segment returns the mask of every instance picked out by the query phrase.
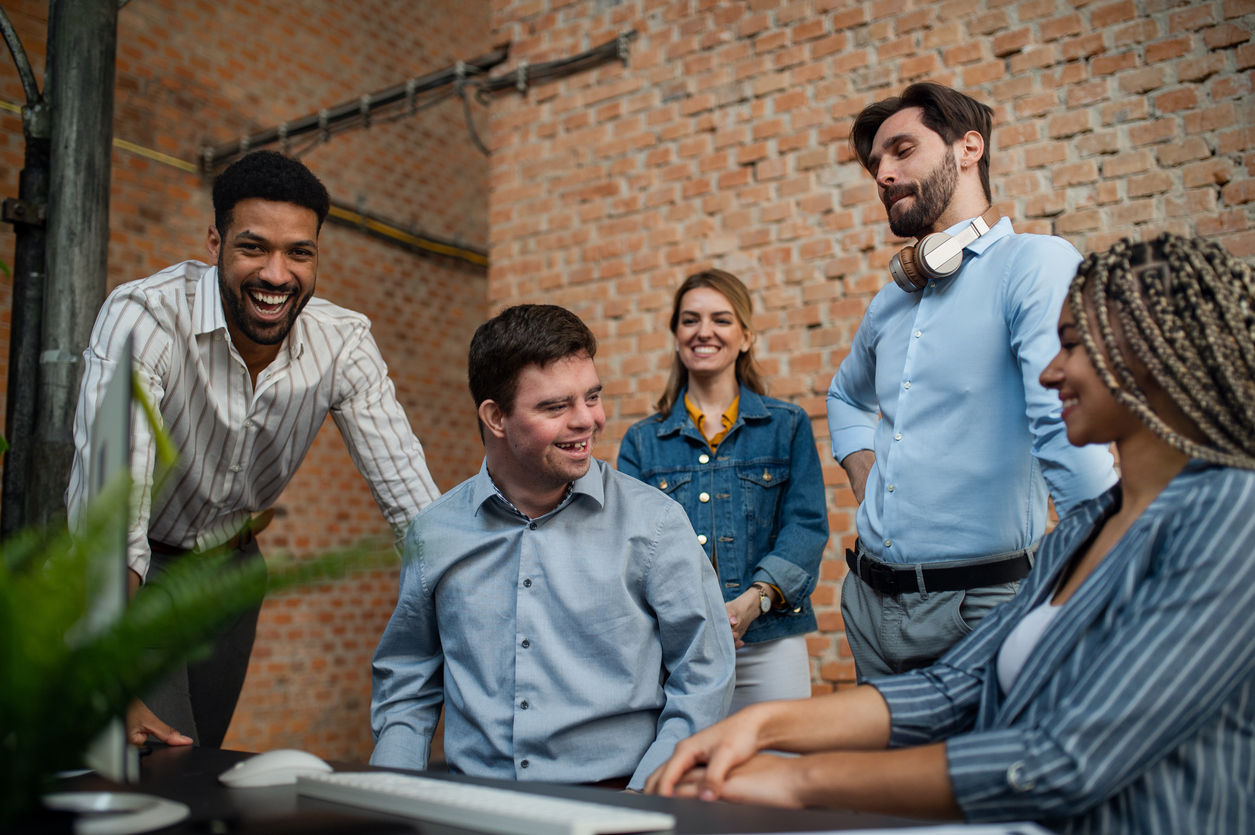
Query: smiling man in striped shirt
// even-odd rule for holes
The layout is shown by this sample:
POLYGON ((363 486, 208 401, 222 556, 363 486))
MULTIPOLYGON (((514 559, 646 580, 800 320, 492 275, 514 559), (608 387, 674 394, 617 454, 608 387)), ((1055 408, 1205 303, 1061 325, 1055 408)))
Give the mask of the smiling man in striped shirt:
MULTIPOLYGON (((132 423, 132 468, 138 509, 128 535, 128 563, 133 591, 176 556, 226 545, 238 560, 261 559, 255 537, 269 520, 272 506, 299 467, 328 413, 335 420, 352 458, 393 530, 400 536, 418 511, 438 495, 421 447, 399 402, 365 316, 315 297, 319 230, 330 208, 324 185, 301 163, 274 152, 259 151, 237 160, 216 179, 213 190, 215 221, 208 231, 207 247, 214 266, 190 260, 117 288, 104 302, 84 356, 84 373, 75 425, 76 456, 66 499, 72 520, 81 512, 90 478, 89 433, 106 384, 125 359, 130 336, 133 362, 181 456, 175 471, 153 496, 154 444, 146 421, 138 413, 132 423)), ((210 658, 182 669, 127 714, 131 742, 142 743, 149 734, 169 744, 221 745, 242 686, 256 626, 257 610, 250 611, 220 637, 210 658)))

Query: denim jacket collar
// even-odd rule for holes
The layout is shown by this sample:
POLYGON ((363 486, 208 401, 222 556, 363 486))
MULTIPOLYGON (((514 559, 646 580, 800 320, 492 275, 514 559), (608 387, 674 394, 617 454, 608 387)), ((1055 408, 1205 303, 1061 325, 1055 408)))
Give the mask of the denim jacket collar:
MULTIPOLYGON (((705 440, 689 418, 684 402, 687 386, 679 392, 668 416, 657 425, 657 437, 662 438, 679 433, 705 444, 705 440)), ((770 419, 770 414, 760 395, 741 385, 740 389, 737 419, 728 430, 729 435, 746 421, 754 421, 770 419)))

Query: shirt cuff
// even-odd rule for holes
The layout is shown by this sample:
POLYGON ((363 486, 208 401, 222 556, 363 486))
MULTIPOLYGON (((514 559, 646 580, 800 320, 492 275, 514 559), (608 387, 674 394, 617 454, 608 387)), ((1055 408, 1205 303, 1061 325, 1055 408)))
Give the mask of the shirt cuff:
POLYGON ((429 740, 407 728, 400 726, 394 726, 385 730, 378 739, 369 761, 370 765, 376 766, 417 770, 427 769, 430 752, 430 744, 429 740))
POLYGON ((874 451, 875 428, 866 426, 857 426, 835 431, 831 434, 831 443, 834 459, 839 463, 850 454, 863 450, 874 451))

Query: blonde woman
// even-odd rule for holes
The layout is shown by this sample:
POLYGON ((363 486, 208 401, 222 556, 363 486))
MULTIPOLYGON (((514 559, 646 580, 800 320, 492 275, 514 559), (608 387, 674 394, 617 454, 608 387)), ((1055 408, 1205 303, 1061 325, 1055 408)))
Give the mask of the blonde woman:
POLYGON ((717 570, 737 648, 737 682, 731 710, 766 699, 802 698, 810 695, 809 659, 803 635, 817 627, 810 601, 828 534, 824 487, 810 420, 800 407, 767 397, 754 358, 750 295, 741 280, 722 270, 709 270, 689 276, 676 291, 670 321, 676 349, 670 379, 654 415, 630 427, 620 447, 618 469, 659 488, 684 506, 700 541, 717 570))

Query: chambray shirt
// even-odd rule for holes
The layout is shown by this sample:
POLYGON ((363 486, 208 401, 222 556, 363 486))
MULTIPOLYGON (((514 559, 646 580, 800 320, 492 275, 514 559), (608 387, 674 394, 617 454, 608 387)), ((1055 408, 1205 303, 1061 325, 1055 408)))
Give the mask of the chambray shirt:
POLYGON ((630 788, 641 789, 647 776, 668 758, 677 742, 725 716, 734 686, 734 642, 714 574, 681 506, 658 491, 596 460, 558 507, 542 517, 528 519, 501 496, 484 468, 421 512, 407 534, 398 603, 373 659, 372 727, 377 741, 371 764, 414 769, 427 767, 431 737, 443 702, 445 710, 444 755, 453 771, 476 776, 580 783, 631 775, 630 788))
POLYGON ((1155 499, 1060 610, 1005 695, 995 673, 997 651, 1018 621, 1052 595, 1066 565, 1117 506, 1118 488, 1073 510, 1043 541, 1035 565, 1015 598, 995 610, 931 668, 870 682, 886 698, 891 714, 891 747, 946 740, 949 773, 958 805, 970 820, 1038 820, 1063 832, 1148 835, 1255 832, 1255 472, 1193 460, 1155 499))
POLYGON ((1039 540, 1046 527, 1048 488, 1061 515, 1115 483, 1112 458, 1103 446, 1074 447, 1067 441, 1058 395, 1040 386, 1038 376, 1059 349, 1056 321, 1080 258, 1075 249, 1061 238, 1015 233, 1006 217, 965 249, 963 265, 955 276, 930 282, 921 292, 908 294, 890 282, 873 299, 826 396, 833 455, 838 462, 855 451, 873 449, 876 457, 855 522, 862 545, 886 562, 915 563, 991 555, 1024 549, 1039 540))

